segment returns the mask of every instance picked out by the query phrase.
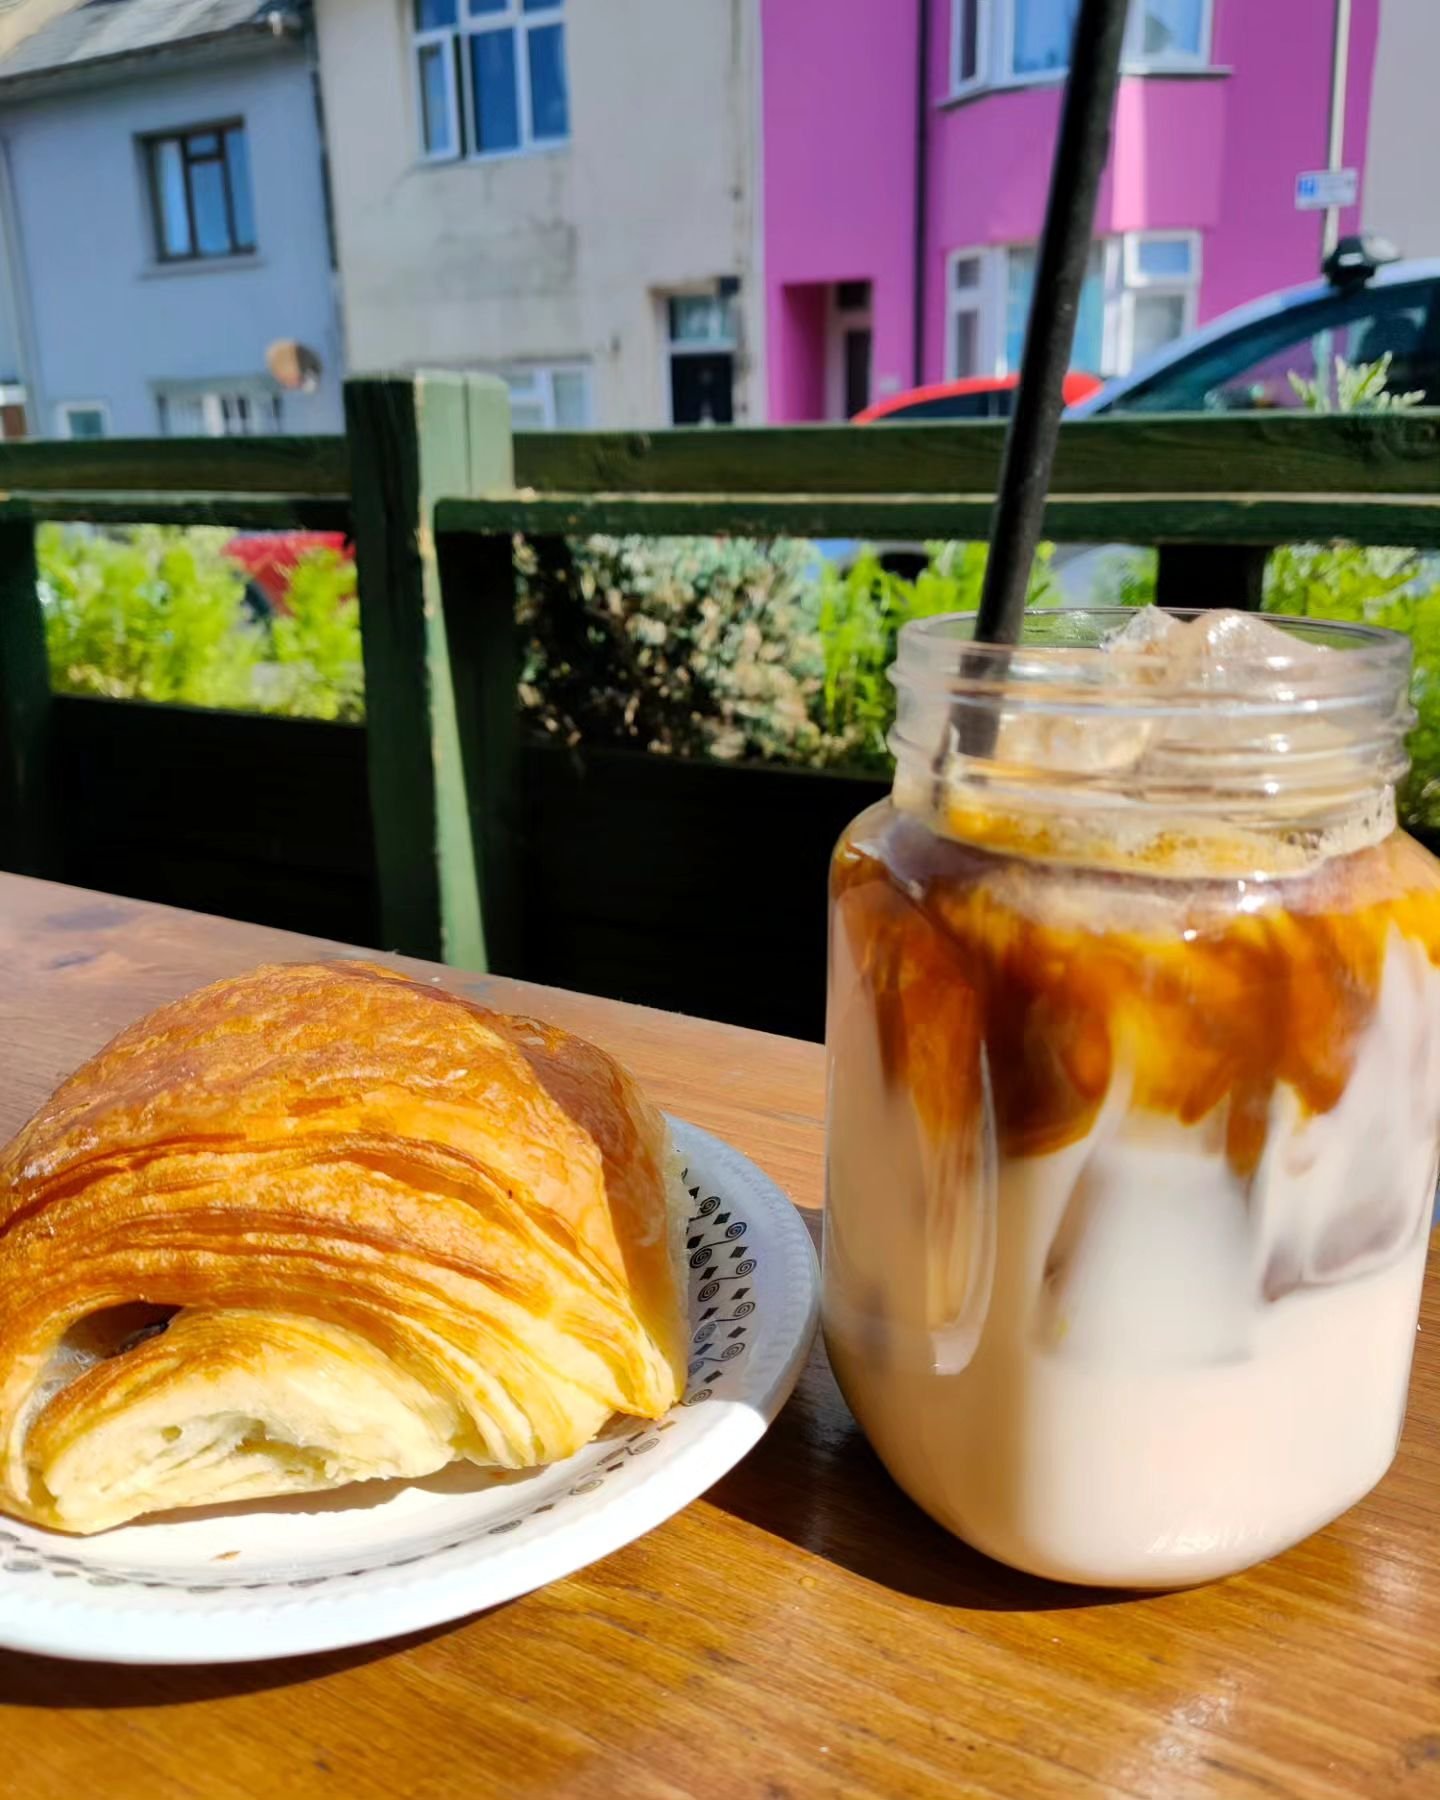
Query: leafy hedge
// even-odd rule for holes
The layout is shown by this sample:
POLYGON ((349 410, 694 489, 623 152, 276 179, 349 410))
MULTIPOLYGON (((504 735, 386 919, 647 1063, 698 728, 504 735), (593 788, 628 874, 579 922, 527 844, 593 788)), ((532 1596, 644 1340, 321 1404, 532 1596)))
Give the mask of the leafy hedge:
POLYGON ((836 751, 815 716, 825 665, 809 604, 814 547, 794 539, 765 544, 723 538, 594 538, 517 543, 518 616, 522 639, 521 709, 535 726, 566 743, 615 742, 663 754, 824 762, 836 751))
POLYGON ((307 552, 296 565, 286 599, 290 612, 262 619, 246 603, 245 571, 224 554, 232 534, 221 529, 139 526, 120 533, 46 523, 37 532, 37 557, 52 684, 60 692, 338 719, 363 717, 363 683, 354 563, 329 548, 307 552))
MULTIPOLYGON (((894 692, 887 675, 900 629, 908 620, 977 606, 987 551, 978 544, 931 544, 929 564, 913 582, 886 570, 872 553, 839 571, 804 540, 592 538, 516 546, 522 652, 521 711, 534 727, 568 744, 617 743, 665 754, 760 760, 888 774, 894 692)), ((345 720, 365 714, 354 562, 325 547, 301 555, 282 611, 262 618, 246 602, 245 571, 225 554, 230 533, 141 526, 120 533, 51 524, 39 528, 37 550, 53 684, 59 691, 345 720)), ((1440 831, 1440 585, 1431 562, 1409 551, 1291 545, 1272 554, 1266 576, 1266 611, 1381 624, 1407 633, 1415 646, 1413 768, 1400 798, 1409 823, 1440 831)), ((1095 600, 1138 605, 1154 597, 1154 554, 1140 551, 1119 558, 1102 574, 1095 600)), ((1056 603, 1047 552, 1036 567, 1031 603, 1056 603)))
MULTIPOLYGON (((1265 613, 1382 626, 1410 637, 1413 650, 1411 697, 1418 719, 1408 743, 1412 767, 1397 796, 1403 819, 1412 828, 1440 832, 1440 587, 1433 560, 1410 550, 1353 546, 1290 545, 1274 550, 1267 564, 1262 605, 1265 613)), ((1155 599, 1155 552, 1133 552, 1115 558, 1101 576, 1097 604, 1144 605, 1155 599)))
MULTIPOLYGON (((844 572, 825 561, 809 541, 594 536, 582 540, 522 542, 516 551, 523 650, 522 709, 535 726, 567 743, 624 743, 656 753, 785 761, 823 768, 869 769, 888 774, 891 764, 884 738, 894 717, 894 692, 887 675, 900 629, 910 619, 976 607, 988 552, 978 544, 932 544, 930 565, 912 582, 885 569, 873 553, 863 553, 844 572)), ((1046 549, 1031 585, 1033 604, 1054 601, 1046 549)))

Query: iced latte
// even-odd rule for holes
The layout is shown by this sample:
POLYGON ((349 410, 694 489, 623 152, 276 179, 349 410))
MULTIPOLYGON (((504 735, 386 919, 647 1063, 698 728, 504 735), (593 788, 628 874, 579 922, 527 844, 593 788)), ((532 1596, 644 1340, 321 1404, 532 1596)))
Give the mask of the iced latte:
POLYGON ((832 886, 826 1340, 844 1395, 894 1477, 930 1513, 981 1551, 1065 1581, 1160 1587, 1231 1573, 1298 1541, 1367 1493, 1391 1463, 1403 1418, 1440 1134, 1440 866, 1394 827, 1393 782, 1400 771, 1409 647, 1387 634, 1215 613, 1191 620, 1155 613, 1035 615, 1018 652, 969 648, 963 620, 908 628, 897 669, 896 794, 855 821, 836 850, 832 886))

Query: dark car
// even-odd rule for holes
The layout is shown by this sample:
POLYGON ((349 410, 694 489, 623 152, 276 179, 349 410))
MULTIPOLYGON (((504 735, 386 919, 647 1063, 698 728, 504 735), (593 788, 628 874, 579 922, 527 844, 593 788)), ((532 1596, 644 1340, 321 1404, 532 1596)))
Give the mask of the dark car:
POLYGON ((1069 408, 1067 417, 1084 417, 1120 412, 1156 413, 1296 409, 1303 404, 1291 378, 1332 383, 1335 357, 1351 365, 1373 363, 1390 354, 1387 388, 1394 393, 1418 393, 1426 405, 1440 405, 1440 261, 1379 261, 1383 254, 1346 240, 1330 263, 1327 279, 1274 294, 1232 311, 1162 351, 1069 408))

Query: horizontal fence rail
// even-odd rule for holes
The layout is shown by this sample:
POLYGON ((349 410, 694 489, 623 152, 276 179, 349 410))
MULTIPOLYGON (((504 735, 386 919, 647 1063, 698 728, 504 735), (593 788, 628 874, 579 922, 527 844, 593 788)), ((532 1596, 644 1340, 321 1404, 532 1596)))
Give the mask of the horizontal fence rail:
MULTIPOLYGON (((442 502, 438 521, 443 530, 498 531, 837 536, 856 538, 982 537, 987 534, 1005 429, 999 422, 964 424, 679 430, 653 433, 550 433, 515 440, 516 493, 442 502)), ((1440 413, 1411 411, 1376 415, 1206 415, 1073 421, 1062 425, 1045 524, 1046 534, 1060 541, 1264 546, 1319 538, 1440 548, 1440 413)))
MULTIPOLYGON (((587 776, 552 748, 541 761, 523 745, 515 715, 514 533, 549 539, 585 534, 799 536, 899 542, 986 535, 1006 427, 996 422, 511 434, 505 387, 487 376, 422 374, 347 382, 345 436, 0 444, 0 866, 46 874, 72 869, 105 886, 94 820, 113 821, 131 784, 204 753, 211 771, 242 741, 256 766, 265 796, 282 792, 287 758, 313 755, 319 776, 297 788, 306 805, 333 789, 350 833, 363 757, 369 816, 352 849, 297 850, 303 826, 290 808, 274 846, 292 859, 308 907, 323 909, 324 884, 372 867, 375 881, 335 915, 350 929, 369 917, 383 946, 529 974, 524 927, 573 949, 539 970, 585 984, 583 945, 622 944, 633 994, 665 998, 640 967, 662 920, 633 918, 602 847, 623 840, 643 861, 650 777, 624 772, 622 752, 590 757, 587 776), (195 720, 159 711, 120 731, 121 701, 55 705, 50 697, 34 559, 34 524, 43 519, 346 531, 356 545, 368 724, 343 739, 264 719, 205 737, 195 720), (126 778, 96 783, 103 807, 71 805, 88 768, 113 755, 126 778), (91 819, 89 862, 57 845, 68 819, 91 819), (624 794, 638 817, 609 827, 606 797, 624 794)), ((1440 550, 1440 410, 1363 415, 1285 413, 1094 419, 1063 424, 1045 528, 1057 541, 1158 545, 1160 598, 1171 604, 1259 604, 1266 555, 1274 544, 1339 540, 1440 550)), ((270 799, 248 818, 236 877, 211 836, 202 845, 204 882, 185 896, 282 892, 259 868, 270 799)), ((788 776, 795 801, 825 813, 816 845, 855 796, 788 776)), ((172 813, 136 803, 148 833, 125 868, 154 863, 172 813)), ((696 776, 675 816, 702 822, 730 802, 696 776)), ((688 925, 699 944, 717 928, 697 911, 688 925)))
POLYGON ((314 530, 350 532, 352 521, 351 502, 344 496, 261 493, 133 491, 115 490, 99 493, 57 490, 48 492, 0 495, 0 519, 34 523, 46 521, 123 525, 149 523, 182 526, 214 525, 259 530, 314 530))
POLYGON ((348 498, 350 483, 348 446, 344 437, 296 435, 185 439, 179 438, 0 442, 0 493, 92 492, 223 493, 314 494, 348 498))
POLYGON ((256 529, 350 530, 349 445, 340 437, 297 436, 186 440, 178 439, 0 443, 0 518, 115 523, 217 524, 256 529))
MULTIPOLYGON (((509 496, 443 500, 435 511, 439 531, 484 533, 690 535, 717 533, 764 538, 783 536, 885 540, 986 537, 993 500, 985 493, 942 496, 790 493, 782 495, 636 494, 606 492, 581 495, 509 496)), ((1046 507, 1044 535, 1059 542, 1273 546, 1285 542, 1349 539, 1365 543, 1440 549, 1440 496, 1305 495, 1280 493, 1197 495, 1158 493, 1152 496, 1111 493, 1091 495, 1052 495, 1046 507)))
MULTIPOLYGON (((539 494, 936 495, 994 494, 1006 426, 1001 422, 927 423, 889 425, 674 429, 654 432, 553 432, 516 438, 516 483, 539 494)), ((1267 493, 1440 497, 1440 411, 1429 409, 1366 415, 1319 415, 1294 412, 1113 417, 1065 422, 1061 427, 1051 492, 1063 496, 1233 495, 1267 493)))
MULTIPOLYGON (((438 494, 440 529, 834 535, 981 535, 987 527, 1005 427, 997 422, 856 427, 838 426, 521 434, 513 439, 513 485, 438 494)), ((1440 413, 1427 410, 1373 415, 1213 415, 1085 420, 1062 425, 1046 527, 1060 540, 1271 544, 1298 538, 1340 538, 1431 547, 1440 545, 1440 413)), ((351 444, 340 436, 0 444, 0 518, 229 524, 347 530, 351 522, 351 444)))

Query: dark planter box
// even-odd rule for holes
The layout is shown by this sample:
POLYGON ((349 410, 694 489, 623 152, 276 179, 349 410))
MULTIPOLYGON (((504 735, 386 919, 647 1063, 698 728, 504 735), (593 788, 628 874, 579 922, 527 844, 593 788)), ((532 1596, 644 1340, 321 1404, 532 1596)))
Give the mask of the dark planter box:
POLYGON ((378 898, 367 783, 365 733, 357 726, 77 697, 60 697, 55 701, 61 877, 75 884, 367 945, 378 942, 378 898))
MULTIPOLYGON (((888 793, 889 781, 766 764, 726 764, 599 748, 574 752, 526 741, 519 755, 515 847, 519 860, 519 939, 512 972, 538 981, 810 1039, 824 1036, 827 865, 838 836, 853 817, 888 793)), ((1440 833, 1421 833, 1419 839, 1440 856, 1440 833)))
POLYGON ((852 817, 885 794, 888 783, 779 766, 692 761, 616 749, 573 751, 527 743, 519 760, 520 943, 517 973, 541 981, 817 1040, 823 1034, 827 868, 835 840, 852 817))
MULTIPOLYGON (((502 971, 537 981, 816 1040, 823 1034, 827 865, 836 839, 850 819, 887 792, 884 781, 768 765, 688 761, 615 748, 574 752, 527 740, 520 748, 512 809, 520 932, 502 971)), ((56 703, 62 879, 86 886, 370 946, 382 941, 362 727, 62 696, 56 703)))
MULTIPOLYGON (((518 757, 514 807, 521 939, 502 971, 547 983, 816 1039, 823 1032, 826 871, 833 844, 848 820, 885 792, 885 783, 772 766, 693 762, 605 748, 577 754, 525 741, 518 757)), ((62 879, 86 886, 370 946, 381 942, 362 727, 64 696, 56 701, 62 879)))

